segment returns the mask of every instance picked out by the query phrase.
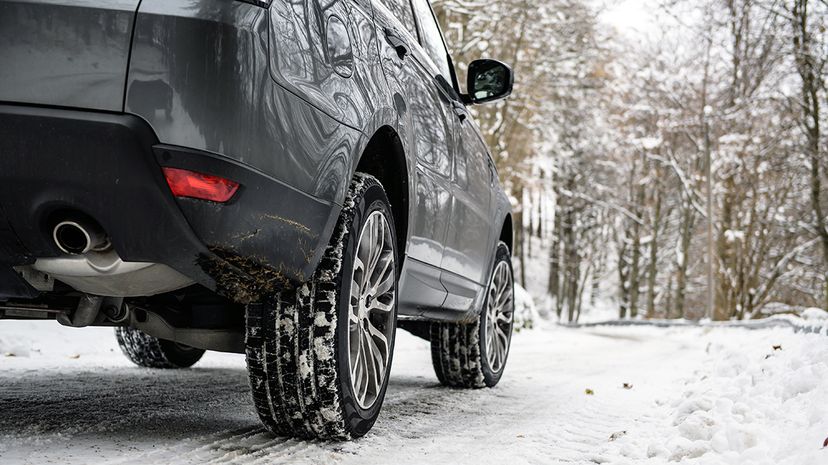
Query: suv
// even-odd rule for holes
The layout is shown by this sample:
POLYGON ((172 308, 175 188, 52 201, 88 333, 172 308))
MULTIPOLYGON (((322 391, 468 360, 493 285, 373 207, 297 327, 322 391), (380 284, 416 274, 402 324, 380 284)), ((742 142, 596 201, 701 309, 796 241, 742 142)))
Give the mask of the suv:
POLYGON ((245 353, 256 410, 267 429, 278 435, 343 439, 365 435, 377 418, 387 386, 397 326, 430 341, 436 375, 445 386, 473 388, 495 385, 503 374, 513 323, 512 226, 509 201, 499 184, 493 161, 466 106, 500 99, 512 92, 511 68, 494 60, 476 60, 468 66, 467 94, 461 93, 448 51, 428 0, 85 0, 0 0, 0 319, 55 319, 67 327, 112 326, 125 355, 141 367, 188 368, 207 350, 245 353))

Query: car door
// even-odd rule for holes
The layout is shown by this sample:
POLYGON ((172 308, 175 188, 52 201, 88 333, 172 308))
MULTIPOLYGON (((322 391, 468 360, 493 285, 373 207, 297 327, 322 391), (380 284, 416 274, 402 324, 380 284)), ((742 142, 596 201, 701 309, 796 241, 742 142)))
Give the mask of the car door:
MULTIPOLYGON (((492 256, 492 221, 491 207, 494 176, 488 151, 480 136, 478 128, 466 111, 462 104, 458 102, 455 106, 455 142, 451 197, 451 217, 444 246, 444 253, 441 267, 448 273, 444 273, 443 281, 447 287, 458 286, 467 290, 464 294, 470 298, 476 297, 478 285, 485 285, 488 274, 489 263, 492 256)), ((471 302, 459 303, 447 302, 447 305, 471 305, 471 302)))
POLYGON ((491 192, 491 177, 488 161, 488 153, 470 116, 461 102, 454 83, 454 75, 449 55, 435 16, 427 0, 411 0, 420 27, 421 41, 440 72, 433 82, 441 101, 451 135, 449 151, 452 157, 449 216, 441 263, 441 282, 447 290, 447 297, 442 306, 446 309, 467 312, 477 308, 480 302, 482 285, 487 275, 488 263, 491 253, 489 249, 491 192))
POLYGON ((434 40, 441 39, 433 21, 430 25, 418 10, 417 3, 424 4, 430 16, 431 12, 426 0, 413 0, 421 45, 413 45, 410 52, 411 58, 405 65, 408 72, 403 72, 403 87, 408 98, 414 151, 416 156, 416 171, 415 178, 417 199, 413 233, 409 247, 409 256, 437 267, 441 265, 446 234, 449 222, 452 158, 452 127, 450 98, 446 95, 444 84, 452 75, 447 74, 445 49, 439 51, 434 48, 434 40))
POLYGON ((413 155, 414 165, 410 176, 414 185, 406 262, 403 271, 400 301, 401 311, 408 314, 412 308, 436 308, 443 304, 446 294, 440 279, 440 271, 450 216, 452 182, 453 118, 452 99, 449 95, 452 79, 447 54, 427 0, 381 0, 375 4, 375 17, 380 37, 380 55, 392 92, 404 95, 405 104, 400 108, 401 122, 401 136, 407 140, 406 150, 413 155))

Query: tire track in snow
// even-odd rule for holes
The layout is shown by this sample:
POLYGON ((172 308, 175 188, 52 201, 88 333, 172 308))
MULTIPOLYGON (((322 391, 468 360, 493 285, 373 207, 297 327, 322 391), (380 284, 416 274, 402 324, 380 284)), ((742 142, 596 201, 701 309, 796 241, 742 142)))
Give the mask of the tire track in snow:
POLYGON ((513 352, 501 384, 494 389, 456 390, 439 386, 431 368, 428 344, 401 332, 389 389, 382 413, 373 431, 361 440, 345 443, 308 442, 270 437, 259 424, 249 396, 243 358, 210 354, 198 369, 175 372, 159 372, 130 368, 118 355, 98 360, 80 359, 80 368, 59 358, 49 360, 48 369, 32 370, 26 360, 0 361, 0 386, 13 386, 9 392, 0 388, 0 405, 11 405, 0 417, 0 463, 13 463, 26 456, 28 462, 139 464, 182 463, 256 465, 287 463, 399 464, 445 463, 508 464, 600 463, 606 460, 599 452, 613 433, 626 429, 652 401, 652 392, 638 388, 644 367, 638 361, 646 355, 650 364, 677 365, 683 348, 665 341, 623 337, 623 329, 606 335, 597 330, 556 329, 515 335, 513 352), (635 391, 625 391, 619 386, 628 380, 636 383, 635 391), (584 388, 594 388, 595 396, 585 396, 584 388))

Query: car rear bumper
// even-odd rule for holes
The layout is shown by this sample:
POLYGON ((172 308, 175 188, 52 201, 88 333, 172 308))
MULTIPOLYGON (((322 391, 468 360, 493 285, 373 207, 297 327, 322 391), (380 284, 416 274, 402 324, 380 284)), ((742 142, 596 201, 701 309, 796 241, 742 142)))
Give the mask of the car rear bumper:
POLYGON ((265 293, 306 280, 315 269, 329 238, 339 207, 309 196, 245 165, 216 154, 160 144, 148 123, 133 115, 14 105, 0 105, 0 297, 31 297, 36 294, 11 268, 32 263, 38 258, 60 257, 61 253, 52 240, 51 230, 59 216, 77 211, 94 219, 106 231, 117 254, 125 261, 163 263, 196 282, 241 302, 252 301, 265 293), (221 176, 241 183, 241 189, 227 204, 173 197, 164 179, 161 166, 170 166, 221 176))

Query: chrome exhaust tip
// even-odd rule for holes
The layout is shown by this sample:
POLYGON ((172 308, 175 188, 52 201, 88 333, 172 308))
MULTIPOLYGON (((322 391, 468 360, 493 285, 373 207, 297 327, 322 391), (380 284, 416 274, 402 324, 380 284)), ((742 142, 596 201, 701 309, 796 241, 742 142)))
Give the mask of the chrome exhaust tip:
POLYGON ((95 225, 88 224, 82 221, 68 220, 58 223, 53 230, 53 239, 58 248, 65 253, 72 255, 81 255, 94 250, 98 251, 107 248, 109 243, 105 233, 101 229, 95 225))

